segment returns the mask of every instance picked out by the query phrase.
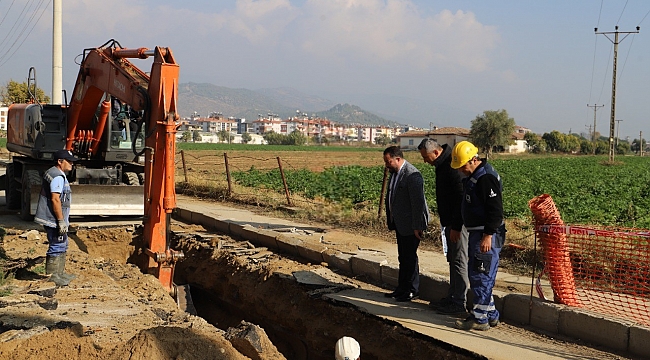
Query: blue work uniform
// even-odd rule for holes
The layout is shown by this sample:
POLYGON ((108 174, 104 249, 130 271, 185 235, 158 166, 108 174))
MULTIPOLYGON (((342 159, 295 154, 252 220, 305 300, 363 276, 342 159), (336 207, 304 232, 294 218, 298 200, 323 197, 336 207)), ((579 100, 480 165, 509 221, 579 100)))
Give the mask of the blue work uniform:
POLYGON ((505 228, 503 215, 502 184, 500 176, 486 161, 482 161, 471 175, 463 180, 464 190, 461 210, 464 224, 469 233, 468 255, 469 259, 468 266, 470 287, 474 296, 474 304, 471 312, 477 323, 483 324, 499 318, 499 313, 496 309, 492 295, 492 290, 495 283, 499 260, 499 254, 505 241, 505 228), (491 250, 484 253, 480 250, 481 241, 484 234, 492 235, 491 250))
POLYGON ((66 224, 69 224, 69 219, 71 199, 71 189, 68 181, 63 171, 56 167, 52 167, 44 173, 37 209, 35 216, 34 221, 44 226, 48 239, 49 245, 46 256, 58 256, 67 252, 68 242, 68 238, 67 233, 60 236, 57 226, 57 219, 53 211, 53 205, 51 199, 51 193, 59 193, 63 215, 66 224))

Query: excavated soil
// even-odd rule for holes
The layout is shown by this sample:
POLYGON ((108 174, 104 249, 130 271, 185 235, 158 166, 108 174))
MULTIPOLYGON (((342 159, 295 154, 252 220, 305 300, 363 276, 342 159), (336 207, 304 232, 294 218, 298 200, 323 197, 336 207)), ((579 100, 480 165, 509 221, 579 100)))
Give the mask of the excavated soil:
MULTIPOLYGON (((71 238, 66 270, 79 276, 67 287, 59 288, 51 298, 28 293, 53 286, 42 275, 42 264, 17 272, 10 286, 13 295, 0 298, 0 359, 205 359, 207 354, 209 359, 245 359, 224 336, 224 331, 217 329, 201 318, 180 311, 172 297, 164 290, 153 276, 143 274, 135 266, 125 263, 132 240, 134 226, 121 228, 79 229, 71 238)), ((44 255, 47 248, 45 234, 34 230, 28 232, 9 228, 2 245, 9 259, 35 259, 44 255)))

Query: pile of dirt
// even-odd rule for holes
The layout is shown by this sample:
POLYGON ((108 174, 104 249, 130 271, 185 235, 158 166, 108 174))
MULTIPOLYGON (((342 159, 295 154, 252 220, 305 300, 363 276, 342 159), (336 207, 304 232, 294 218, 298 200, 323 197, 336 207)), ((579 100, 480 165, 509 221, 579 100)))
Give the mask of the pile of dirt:
MULTIPOLYGON (((12 291, 10 296, 0 297, 0 359, 155 359, 204 359, 208 353, 211 359, 247 359, 224 337, 225 331, 216 328, 201 318, 179 310, 173 298, 164 290, 155 277, 141 273, 138 268, 124 262, 133 248, 131 244, 135 227, 128 226, 119 228, 81 229, 71 236, 66 271, 78 275, 69 286, 56 289, 43 273, 43 263, 15 272, 16 278, 3 288, 12 291)), ((7 258, 29 263, 45 254, 47 243, 45 234, 34 229, 28 231, 10 228, 0 244, 7 258)))

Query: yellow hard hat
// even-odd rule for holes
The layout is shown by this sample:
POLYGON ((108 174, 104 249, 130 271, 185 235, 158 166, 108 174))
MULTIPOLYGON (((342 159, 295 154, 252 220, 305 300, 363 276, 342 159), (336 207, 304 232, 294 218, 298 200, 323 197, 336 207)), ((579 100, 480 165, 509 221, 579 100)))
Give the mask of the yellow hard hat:
POLYGON ((458 169, 464 165, 478 154, 478 148, 468 141, 461 141, 455 145, 452 151, 452 155, 451 168, 458 169))

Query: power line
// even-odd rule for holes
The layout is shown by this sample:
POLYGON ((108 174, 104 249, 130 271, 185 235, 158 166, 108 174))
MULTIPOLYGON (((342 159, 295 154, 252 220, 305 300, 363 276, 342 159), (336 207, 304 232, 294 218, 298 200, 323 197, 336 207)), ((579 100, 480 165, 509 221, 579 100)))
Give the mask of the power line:
MULTIPOLYGON (((51 4, 51 0, 50 0, 43 6, 45 0, 41 0, 36 6, 31 15, 27 21, 23 26, 20 32, 9 48, 0 56, 0 60, 3 63, 0 63, 0 67, 10 60, 22 46, 29 36, 37 24, 41 19, 46 10, 49 6, 51 4), (41 12, 36 19, 36 14, 40 11, 41 12), (26 32, 27 30, 27 34, 23 36, 26 32)), ((23 8, 23 12, 21 12, 21 16, 24 12, 25 8, 23 8)), ((14 26, 19 22, 17 21, 14 26)))
POLYGON ((626 0, 626 2, 617 21, 616 24, 617 25, 619 24, 621 17, 622 17, 627 5, 629 0, 626 0))

